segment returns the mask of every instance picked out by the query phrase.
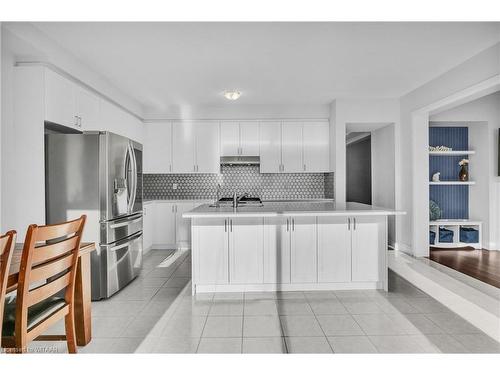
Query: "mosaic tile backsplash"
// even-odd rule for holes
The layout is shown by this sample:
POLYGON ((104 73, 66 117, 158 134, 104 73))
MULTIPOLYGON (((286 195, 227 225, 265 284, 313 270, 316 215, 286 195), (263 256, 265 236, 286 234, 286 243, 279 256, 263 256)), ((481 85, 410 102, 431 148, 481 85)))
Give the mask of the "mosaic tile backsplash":
POLYGON ((238 194, 247 193, 253 196, 257 196, 264 200, 289 200, 312 199, 333 198, 333 173, 301 173, 261 174, 258 166, 234 166, 224 165, 221 170, 221 174, 144 174, 143 179, 144 199, 215 199, 217 184, 221 184, 221 196, 231 196, 235 190, 238 194), (173 190, 173 184, 177 184, 177 189, 173 190))

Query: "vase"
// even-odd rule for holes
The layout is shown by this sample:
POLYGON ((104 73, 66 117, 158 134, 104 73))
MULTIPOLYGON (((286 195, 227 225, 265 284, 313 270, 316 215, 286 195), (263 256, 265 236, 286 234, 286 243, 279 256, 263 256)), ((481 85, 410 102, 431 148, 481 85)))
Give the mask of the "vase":
POLYGON ((468 169, 467 165, 462 165, 459 174, 459 180, 462 181, 468 181, 469 178, 468 169))

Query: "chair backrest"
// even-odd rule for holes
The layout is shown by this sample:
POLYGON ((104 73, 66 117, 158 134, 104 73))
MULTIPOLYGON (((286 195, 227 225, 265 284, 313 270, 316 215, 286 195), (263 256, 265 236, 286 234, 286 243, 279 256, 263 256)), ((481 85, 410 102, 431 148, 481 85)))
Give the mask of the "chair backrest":
POLYGON ((12 256, 15 245, 16 235, 16 231, 9 231, 4 235, 0 237, 0 339, 2 336, 2 330, 5 298, 8 278, 12 256))
POLYGON ((28 308, 50 297, 64 289, 66 303, 72 305, 74 298, 74 289, 79 248, 86 219, 85 215, 75 220, 58 224, 41 226, 29 225, 24 245, 18 282, 16 312, 16 335, 27 331, 28 308))

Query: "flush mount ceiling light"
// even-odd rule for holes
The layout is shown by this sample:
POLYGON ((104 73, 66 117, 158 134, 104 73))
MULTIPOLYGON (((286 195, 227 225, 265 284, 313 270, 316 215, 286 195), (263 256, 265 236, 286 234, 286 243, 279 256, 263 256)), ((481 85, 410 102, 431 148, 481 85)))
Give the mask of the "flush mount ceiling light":
POLYGON ((224 91, 224 97, 229 100, 233 100, 232 101, 236 100, 241 96, 241 92, 237 90, 228 90, 224 91))

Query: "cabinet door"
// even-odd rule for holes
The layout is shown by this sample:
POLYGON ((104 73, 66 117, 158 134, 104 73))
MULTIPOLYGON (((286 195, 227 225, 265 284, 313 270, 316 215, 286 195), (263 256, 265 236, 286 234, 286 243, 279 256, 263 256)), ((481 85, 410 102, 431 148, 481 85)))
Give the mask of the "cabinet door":
POLYGON ((312 283, 317 282, 317 247, 316 224, 316 217, 295 217, 291 219, 291 283, 312 283))
POLYGON ((172 130, 170 122, 161 123, 149 123, 144 125, 145 131, 145 139, 143 151, 144 159, 144 173, 172 173, 172 130))
POLYGON ((259 156, 259 122, 240 122, 240 154, 246 156, 259 156))
POLYGON ((74 83, 58 74, 48 69, 45 69, 45 120, 51 122, 62 125, 75 128, 79 128, 79 124, 76 117, 76 99, 75 95, 76 87, 74 83))
POLYGON ((303 141, 304 169, 305 172, 329 172, 330 169, 329 164, 330 155, 329 134, 329 126, 328 122, 305 122, 303 129, 303 141))
POLYGON ((227 219, 216 218, 212 219, 196 220, 193 242, 193 247, 194 255, 193 259, 195 268, 195 278, 194 282, 197 284, 227 284, 229 280, 228 253, 228 230, 227 219))
POLYGON ((240 139, 240 130, 238 122, 229 121, 225 121, 220 123, 220 134, 221 156, 232 156, 239 155, 240 139))
POLYGON ((229 219, 229 244, 230 284, 263 284, 263 255, 264 239, 263 232, 264 230, 262 218, 240 218, 236 219, 229 219))
POLYGON ((175 244, 176 240, 175 235, 175 213, 174 211, 175 207, 173 203, 167 202, 156 202, 155 212, 154 217, 155 218, 154 222, 153 241, 154 245, 163 248, 173 248, 175 244))
POLYGON ((355 223, 351 221, 352 247, 352 281, 365 282, 381 280, 380 269, 382 263, 385 263, 385 254, 386 250, 384 231, 384 221, 375 217, 355 217, 355 223))
POLYGON ((286 173, 292 173, 301 172, 304 170, 303 161, 302 123, 300 122, 284 122, 282 128, 282 165, 283 163, 282 171, 286 173))
POLYGON ((191 173, 195 172, 195 124, 192 122, 184 122, 176 121, 172 123, 172 160, 174 173, 191 173))
POLYGON ((348 227, 348 222, 346 217, 317 217, 318 243, 318 282, 349 282, 351 279, 351 233, 348 227))
POLYGON ((76 98, 77 114, 80 118, 81 126, 82 130, 89 131, 93 130, 96 131, 101 130, 99 125, 99 121, 100 99, 95 95, 84 88, 78 87, 76 90, 76 98))
POLYGON ((191 244, 191 220, 182 217, 183 213, 192 210, 195 205, 191 202, 184 202, 175 204, 176 228, 176 243, 178 248, 190 248, 191 244))
POLYGON ((276 121, 260 122, 259 142, 260 146, 260 173, 276 173, 280 172, 281 160, 281 123, 276 121))
POLYGON ((195 123, 196 135, 196 172, 201 173, 220 173, 220 159, 219 136, 219 123, 214 121, 204 121, 195 123))
POLYGON ((283 217, 278 217, 274 218, 264 218, 264 283, 279 284, 290 283, 290 219, 283 217))
POLYGON ((146 251, 150 249, 153 245, 153 241, 154 225, 155 221, 154 214, 155 203, 149 203, 143 205, 143 247, 146 251))

